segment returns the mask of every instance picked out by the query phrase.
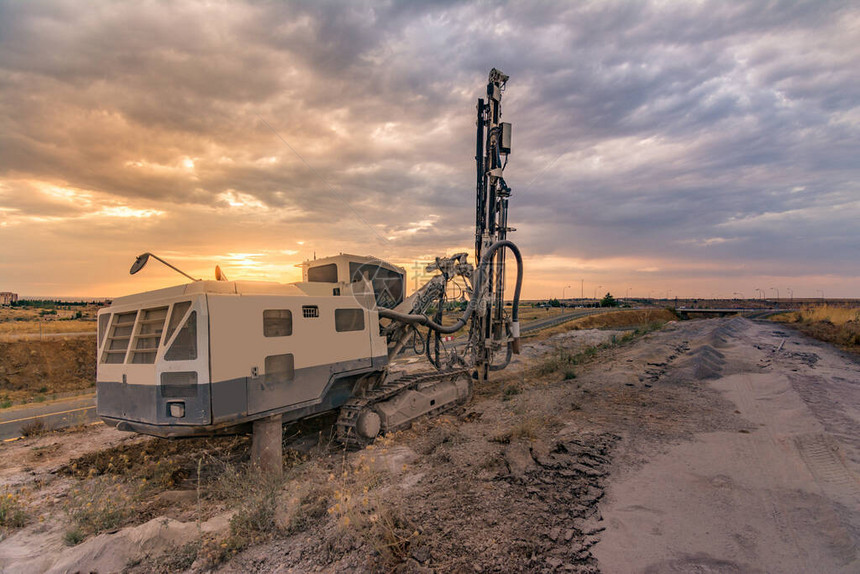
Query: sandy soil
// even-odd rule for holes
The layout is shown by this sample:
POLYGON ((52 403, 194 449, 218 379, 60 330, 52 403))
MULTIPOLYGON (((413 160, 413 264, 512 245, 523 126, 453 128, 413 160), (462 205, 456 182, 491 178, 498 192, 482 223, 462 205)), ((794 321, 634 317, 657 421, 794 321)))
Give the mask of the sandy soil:
MULTIPOLYGON (((28 439, 0 446, 0 482, 8 493, 26 490, 27 525, 5 531, 0 546, 0 568, 8 572, 76 571, 308 572, 373 571, 424 572, 858 572, 860 531, 860 368, 855 360, 777 325, 735 319, 678 322, 625 344, 623 332, 579 330, 532 342, 503 375, 480 387, 466 411, 419 423, 358 453, 346 453, 328 444, 324 420, 285 432, 292 464, 284 482, 277 486, 274 513, 252 538, 236 539, 249 508, 206 493, 211 482, 194 482, 195 471, 214 474, 195 454, 215 447, 193 442, 163 443, 95 426, 82 433, 28 439), (130 483, 153 470, 142 459, 157 456, 171 473, 164 487, 135 502, 143 510, 117 527, 68 548, 62 540, 69 527, 68 493, 104 475, 130 483)), ((263 489, 258 481, 238 482, 239 499, 253 499, 263 489)), ((218 446, 239 460, 246 445, 218 446)))
MULTIPOLYGON (((854 359, 774 325, 732 320, 714 331, 704 346, 699 347, 697 370, 709 380, 707 385, 733 404, 736 416, 750 426, 736 433, 720 425, 711 432, 698 432, 689 440, 670 445, 647 445, 647 463, 629 470, 618 469, 602 511, 607 528, 594 552, 604 572, 860 572, 860 419, 860 368, 854 359)), ((696 377, 687 378, 672 368, 662 378, 669 384, 697 384, 696 377)))

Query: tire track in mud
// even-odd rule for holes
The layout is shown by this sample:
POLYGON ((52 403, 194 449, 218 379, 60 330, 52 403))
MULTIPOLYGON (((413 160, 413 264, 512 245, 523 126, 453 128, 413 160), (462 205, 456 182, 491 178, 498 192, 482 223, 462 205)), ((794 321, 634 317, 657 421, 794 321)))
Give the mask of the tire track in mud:
POLYGON ((847 468, 841 456, 839 444, 831 436, 824 434, 806 434, 794 436, 794 441, 802 459, 810 471, 817 480, 850 490, 852 494, 860 494, 860 484, 857 477, 847 468))

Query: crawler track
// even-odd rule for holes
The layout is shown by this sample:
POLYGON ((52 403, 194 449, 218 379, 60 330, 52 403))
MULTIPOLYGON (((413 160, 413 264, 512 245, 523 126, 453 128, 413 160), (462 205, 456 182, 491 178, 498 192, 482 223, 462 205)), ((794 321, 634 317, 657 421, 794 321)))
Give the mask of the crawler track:
MULTIPOLYGON (((339 415, 335 425, 337 440, 348 448, 359 449, 371 443, 374 439, 365 439, 356 432, 355 426, 361 411, 377 403, 387 400, 408 389, 416 388, 422 385, 455 380, 461 377, 470 377, 469 372, 466 368, 440 372, 436 371, 413 373, 385 383, 378 387, 367 391, 363 396, 353 397, 341 407, 339 415)), ((433 416, 441 414, 461 405, 464 401, 456 401, 440 405, 438 408, 419 416, 433 416)), ((380 434, 399 430, 407 427, 416 419, 411 419, 393 428, 382 427, 380 434)))

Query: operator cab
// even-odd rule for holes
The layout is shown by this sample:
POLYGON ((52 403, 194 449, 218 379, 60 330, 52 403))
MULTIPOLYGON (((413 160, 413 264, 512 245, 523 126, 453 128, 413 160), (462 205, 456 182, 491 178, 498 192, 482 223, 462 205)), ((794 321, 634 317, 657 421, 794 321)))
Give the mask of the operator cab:
POLYGON ((390 309, 394 308, 403 301, 405 294, 405 286, 406 270, 402 268, 371 256, 362 256, 346 254, 306 261, 302 264, 303 270, 303 281, 314 283, 359 283, 366 280, 372 284, 377 306, 390 309))

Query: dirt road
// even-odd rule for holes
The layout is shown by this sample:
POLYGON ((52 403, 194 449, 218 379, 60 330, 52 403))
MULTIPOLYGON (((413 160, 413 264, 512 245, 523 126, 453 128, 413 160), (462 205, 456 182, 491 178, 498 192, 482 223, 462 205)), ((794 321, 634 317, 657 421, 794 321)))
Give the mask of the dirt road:
POLYGON ((860 368, 856 362, 821 344, 774 325, 735 319, 707 334, 706 323, 679 330, 690 347, 684 357, 695 357, 691 378, 682 363, 690 359, 678 358, 658 378, 656 384, 704 384, 730 401, 738 418, 750 426, 739 431, 716 428, 675 444, 650 444, 645 462, 630 471, 619 468, 601 508, 606 529, 594 552, 603 572, 860 572, 860 368))

